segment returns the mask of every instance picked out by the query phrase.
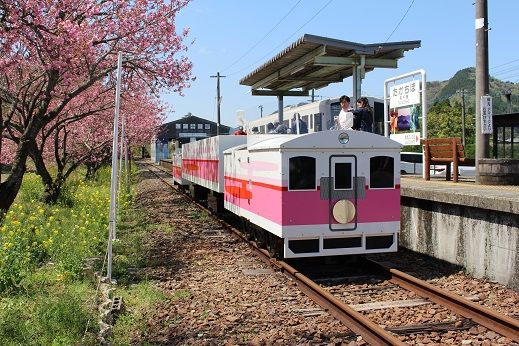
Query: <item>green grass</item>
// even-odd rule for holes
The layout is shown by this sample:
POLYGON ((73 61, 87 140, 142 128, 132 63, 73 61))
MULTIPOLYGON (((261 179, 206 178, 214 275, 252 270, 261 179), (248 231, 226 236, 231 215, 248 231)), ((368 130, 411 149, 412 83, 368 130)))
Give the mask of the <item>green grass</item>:
MULTIPOLYGON (((78 171, 67 183, 57 204, 48 206, 42 202, 43 187, 40 179, 37 175, 30 173, 25 174, 20 193, 0 225, 0 345, 97 345, 96 337, 97 329, 97 310, 94 304, 95 288, 89 278, 84 277, 82 267, 87 257, 103 257, 106 247, 108 224, 110 169, 107 167, 101 170, 97 181, 83 182, 84 171, 78 171), (89 327, 85 334, 87 323, 89 327)), ((127 207, 131 196, 123 196, 121 203, 123 208, 127 207)))
POLYGON ((64 284, 61 280, 50 281, 55 272, 47 270, 39 275, 34 275, 35 281, 32 286, 33 290, 27 294, 0 298, 0 339, 3 345, 78 345, 83 338, 82 345, 96 345, 95 334, 97 328, 96 319, 89 307, 95 291, 88 283, 75 281, 64 284), (89 331, 84 335, 88 319, 91 320, 89 331), (42 285, 41 278, 46 282, 42 285))
POLYGON ((132 341, 132 336, 136 334, 141 335, 146 333, 147 325, 147 315, 153 311, 156 304, 167 300, 169 298, 163 293, 152 283, 145 281, 138 284, 116 290, 115 294, 122 296, 126 310, 117 320, 114 326, 113 333, 113 345, 130 345, 132 341))
MULTIPOLYGON (((114 278, 118 281, 118 286, 114 294, 123 298, 125 310, 117 319, 114 326, 112 341, 114 345, 129 345, 134 344, 147 345, 139 339, 146 336, 148 318, 156 309, 157 305, 172 300, 189 299, 192 295, 191 290, 178 290, 170 294, 165 294, 154 284, 148 281, 145 272, 145 268, 154 266, 153 260, 146 258, 150 250, 147 243, 150 233, 159 231, 167 235, 176 231, 176 227, 165 223, 150 223, 142 212, 135 210, 128 210, 119 224, 118 240, 114 245, 114 278)), ((192 216, 197 218, 210 216, 197 213, 192 216)), ((175 323, 173 318, 167 323, 175 323)))

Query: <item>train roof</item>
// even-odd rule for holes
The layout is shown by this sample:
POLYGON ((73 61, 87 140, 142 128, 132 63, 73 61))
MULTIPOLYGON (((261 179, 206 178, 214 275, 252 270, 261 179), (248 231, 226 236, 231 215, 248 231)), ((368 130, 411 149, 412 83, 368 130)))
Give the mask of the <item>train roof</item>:
POLYGON ((340 148, 349 149, 401 149, 401 144, 386 137, 375 134, 359 131, 347 130, 345 131, 322 131, 300 135, 290 134, 271 134, 249 135, 247 143, 249 151, 279 150, 302 149, 309 150, 336 149, 340 148), (345 133, 348 138, 347 142, 343 140, 344 144, 339 141, 339 136, 344 136, 345 133))

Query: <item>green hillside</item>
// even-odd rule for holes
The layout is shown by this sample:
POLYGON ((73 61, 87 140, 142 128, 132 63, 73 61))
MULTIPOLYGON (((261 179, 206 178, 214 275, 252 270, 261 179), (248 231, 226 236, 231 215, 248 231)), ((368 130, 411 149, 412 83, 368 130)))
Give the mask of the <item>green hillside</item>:
MULTIPOLYGON (((428 104, 431 105, 448 99, 452 105, 456 102, 461 103, 461 97, 457 90, 465 89, 465 101, 467 109, 467 113, 474 113, 475 105, 475 87, 476 83, 475 68, 471 67, 460 70, 450 79, 446 81, 432 81, 427 83, 428 104)), ((490 93, 493 98, 493 114, 507 113, 508 107, 506 99, 503 92, 509 88, 512 92, 512 112, 519 112, 519 83, 504 82, 491 76, 490 81, 490 93)))

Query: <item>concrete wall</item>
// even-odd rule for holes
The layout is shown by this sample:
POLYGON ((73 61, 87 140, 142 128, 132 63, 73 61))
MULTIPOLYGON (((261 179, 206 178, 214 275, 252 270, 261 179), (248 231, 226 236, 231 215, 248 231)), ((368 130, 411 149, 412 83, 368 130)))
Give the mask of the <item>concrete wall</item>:
MULTIPOLYGON (((423 190, 418 194, 414 193, 408 189, 402 196, 400 245, 411 250, 429 255, 464 267, 468 273, 477 278, 485 278, 519 289, 519 215, 514 212, 486 209, 470 205, 478 205, 478 197, 473 195, 471 203, 448 203, 427 199, 423 190)), ((448 193, 443 195, 444 200, 448 199, 448 193)))

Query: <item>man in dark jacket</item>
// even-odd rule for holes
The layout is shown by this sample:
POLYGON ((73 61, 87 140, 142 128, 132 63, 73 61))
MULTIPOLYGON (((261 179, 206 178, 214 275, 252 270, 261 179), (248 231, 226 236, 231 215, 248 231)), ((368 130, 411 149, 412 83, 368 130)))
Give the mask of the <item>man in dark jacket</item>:
POLYGON ((296 113, 294 119, 292 120, 291 133, 293 134, 297 134, 297 128, 299 125, 299 134, 303 134, 308 133, 308 127, 306 123, 300 116, 298 113, 296 113), (296 123, 300 122, 299 123, 299 124, 296 123))
POLYGON ((369 105, 369 101, 366 97, 362 97, 357 100, 357 109, 353 111, 354 118, 354 122, 353 129, 368 132, 373 132, 373 113, 369 105))

